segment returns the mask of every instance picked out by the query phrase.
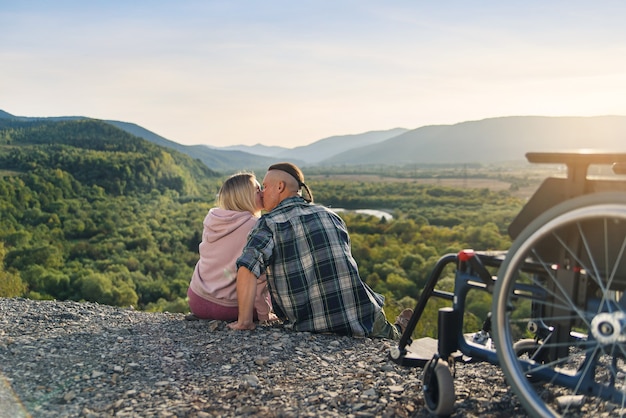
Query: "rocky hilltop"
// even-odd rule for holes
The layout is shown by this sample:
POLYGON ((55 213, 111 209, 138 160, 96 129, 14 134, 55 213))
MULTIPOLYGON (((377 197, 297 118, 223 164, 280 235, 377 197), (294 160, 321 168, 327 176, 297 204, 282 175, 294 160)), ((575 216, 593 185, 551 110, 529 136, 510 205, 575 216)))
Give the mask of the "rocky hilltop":
MULTIPOLYGON (((90 303, 0 299, 0 417, 228 417, 251 416, 286 417, 426 417, 420 377, 421 369, 398 366, 387 358, 392 341, 376 339, 362 339, 297 332, 281 327, 260 327, 251 332, 232 331, 219 321, 185 321, 182 314, 150 313, 90 303)), ((455 386, 456 400, 454 417, 520 417, 526 415, 505 384, 500 369, 487 364, 459 364, 456 368, 455 386)))

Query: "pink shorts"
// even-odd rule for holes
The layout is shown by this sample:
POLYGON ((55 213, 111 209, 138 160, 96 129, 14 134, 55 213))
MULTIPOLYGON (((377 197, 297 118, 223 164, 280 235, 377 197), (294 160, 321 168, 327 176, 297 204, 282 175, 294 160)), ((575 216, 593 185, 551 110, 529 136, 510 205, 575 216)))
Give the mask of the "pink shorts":
MULTIPOLYGON (((226 321, 236 321, 238 318, 238 307, 226 307, 202 298, 199 296, 189 288, 187 293, 189 306, 192 313, 197 317, 201 319, 219 320, 226 321)), ((257 321, 257 314, 255 310, 254 315, 254 320, 257 321)))

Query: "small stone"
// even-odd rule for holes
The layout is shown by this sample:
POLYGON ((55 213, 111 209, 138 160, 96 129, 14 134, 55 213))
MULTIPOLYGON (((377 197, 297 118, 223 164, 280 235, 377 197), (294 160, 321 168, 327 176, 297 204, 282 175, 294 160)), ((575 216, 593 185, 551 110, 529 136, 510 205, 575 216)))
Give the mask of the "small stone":
POLYGON ((352 410, 354 411, 358 411, 364 408, 365 406, 365 404, 363 403, 357 403, 352 405, 352 410))
POLYGON ((369 398, 373 398, 377 397, 377 394, 375 389, 371 388, 363 392, 362 396, 369 398))
POLYGON ((246 383, 250 386, 252 387, 256 387, 259 386, 260 382, 259 378, 255 375, 254 374, 250 374, 248 375, 244 375, 243 378, 245 382, 246 383))
POLYGON ((268 363, 270 359, 268 356, 259 356, 254 359, 254 363, 257 365, 262 366, 268 363))
POLYGON ((76 398, 76 394, 74 391, 70 391, 65 394, 64 393, 63 399, 66 403, 71 401, 76 398))

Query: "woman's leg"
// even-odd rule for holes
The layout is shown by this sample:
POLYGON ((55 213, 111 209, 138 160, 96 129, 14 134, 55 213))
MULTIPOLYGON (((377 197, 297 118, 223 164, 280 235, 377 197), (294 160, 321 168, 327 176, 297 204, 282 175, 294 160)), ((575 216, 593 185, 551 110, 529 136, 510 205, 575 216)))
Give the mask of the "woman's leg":
MULTIPOLYGON (((228 321, 236 321, 238 318, 238 307, 226 307, 202 298, 196 294, 189 288, 187 292, 190 310, 194 315, 200 319, 204 319, 228 321)), ((257 320, 257 315, 255 310, 254 315, 254 320, 257 320)))

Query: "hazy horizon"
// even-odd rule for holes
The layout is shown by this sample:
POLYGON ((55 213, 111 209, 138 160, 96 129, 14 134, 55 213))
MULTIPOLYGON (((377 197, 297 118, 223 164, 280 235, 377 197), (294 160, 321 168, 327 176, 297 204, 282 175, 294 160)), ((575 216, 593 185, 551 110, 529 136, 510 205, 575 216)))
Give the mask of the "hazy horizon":
POLYGON ((400 128, 408 129, 507 116, 583 116, 626 115, 626 27, 622 24, 626 3, 612 1, 589 3, 580 1, 472 2, 451 1, 424 3, 405 1, 382 3, 369 0, 230 2, 211 0, 96 2, 30 0, 21 2, 5 2, 0 13, 3 47, 0 52, 1 108, 14 115, 32 117, 81 116, 135 123, 167 139, 186 145, 203 144, 217 147, 260 144, 293 148, 329 137, 400 128))

